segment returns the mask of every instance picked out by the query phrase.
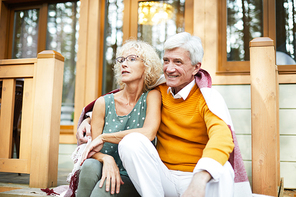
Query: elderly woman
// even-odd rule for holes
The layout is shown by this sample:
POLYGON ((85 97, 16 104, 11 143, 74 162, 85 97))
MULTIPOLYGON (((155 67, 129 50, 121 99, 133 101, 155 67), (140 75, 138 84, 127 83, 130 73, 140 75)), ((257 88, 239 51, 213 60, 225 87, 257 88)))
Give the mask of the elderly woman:
POLYGON ((127 41, 118 51, 114 70, 118 85, 120 86, 120 91, 113 94, 108 94, 97 99, 94 106, 91 124, 93 141, 87 145, 82 156, 82 163, 83 163, 79 177, 77 196, 109 196, 113 195, 122 196, 139 196, 124 168, 118 154, 118 144, 124 136, 132 132, 138 132, 144 134, 151 142, 155 137, 160 123, 161 115, 161 97, 159 91, 155 90, 149 90, 149 87, 154 84, 159 79, 162 69, 162 64, 155 50, 147 43, 140 41, 127 41))

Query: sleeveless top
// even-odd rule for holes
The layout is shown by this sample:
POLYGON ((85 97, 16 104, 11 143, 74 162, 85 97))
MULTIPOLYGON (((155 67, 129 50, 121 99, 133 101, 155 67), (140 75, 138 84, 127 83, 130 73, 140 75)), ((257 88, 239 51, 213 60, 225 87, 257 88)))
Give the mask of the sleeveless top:
MULTIPOLYGON (((146 99, 149 92, 144 92, 141 96, 132 110, 128 115, 122 116, 118 116, 116 112, 115 106, 114 95, 110 94, 104 96, 105 102, 105 122, 102 134, 103 133, 113 133, 136 128, 142 128, 146 117, 146 99)), ((107 154, 113 157, 119 169, 121 175, 127 175, 127 173, 123 166, 118 153, 118 144, 116 144, 105 142, 100 152, 107 154)))

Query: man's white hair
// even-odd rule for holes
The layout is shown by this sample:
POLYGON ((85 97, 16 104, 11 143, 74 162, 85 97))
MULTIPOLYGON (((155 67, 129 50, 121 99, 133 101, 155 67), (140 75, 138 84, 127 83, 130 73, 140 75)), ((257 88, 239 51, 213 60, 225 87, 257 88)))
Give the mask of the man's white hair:
POLYGON ((164 44, 164 50, 170 50, 181 47, 188 51, 190 53, 190 57, 192 65, 195 65, 202 62, 202 57, 203 59, 204 52, 200 38, 196 36, 192 36, 191 34, 186 32, 182 32, 172 36, 166 40, 166 41, 164 44))

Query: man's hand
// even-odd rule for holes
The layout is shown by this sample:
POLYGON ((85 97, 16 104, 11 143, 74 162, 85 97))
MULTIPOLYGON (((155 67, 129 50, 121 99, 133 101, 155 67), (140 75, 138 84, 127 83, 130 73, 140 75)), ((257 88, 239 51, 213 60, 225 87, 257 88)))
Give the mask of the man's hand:
POLYGON ((207 171, 202 171, 194 174, 192 179, 188 187, 184 193, 183 192, 182 197, 205 197, 206 188, 206 184, 210 181, 212 177, 211 176, 207 171))
POLYGON ((92 137, 91 136, 91 127, 90 123, 91 119, 89 118, 87 118, 83 120, 79 126, 79 128, 77 130, 76 137, 78 141, 78 145, 80 145, 84 143, 87 143, 88 139, 88 136, 92 137))

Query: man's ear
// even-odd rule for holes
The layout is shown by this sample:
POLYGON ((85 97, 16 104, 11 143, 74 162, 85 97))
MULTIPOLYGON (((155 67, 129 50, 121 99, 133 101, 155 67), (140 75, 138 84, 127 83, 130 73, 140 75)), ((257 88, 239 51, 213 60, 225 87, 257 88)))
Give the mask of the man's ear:
POLYGON ((194 65, 194 68, 193 75, 196 75, 198 72, 201 66, 201 63, 196 63, 198 64, 194 65))

